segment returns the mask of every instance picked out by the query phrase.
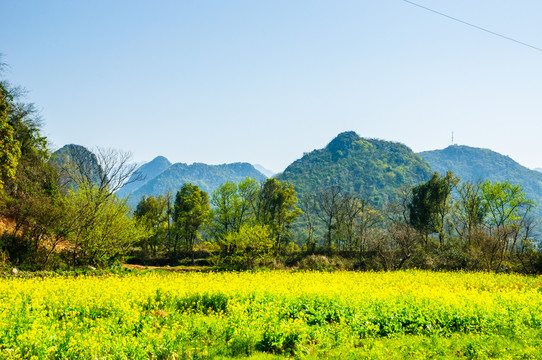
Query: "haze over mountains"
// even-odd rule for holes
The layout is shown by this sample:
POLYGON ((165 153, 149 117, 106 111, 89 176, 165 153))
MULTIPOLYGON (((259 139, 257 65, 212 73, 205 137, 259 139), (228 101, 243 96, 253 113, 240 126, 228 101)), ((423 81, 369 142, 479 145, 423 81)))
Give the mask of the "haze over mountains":
MULTIPOLYGON (((176 163, 168 167, 156 176, 150 177, 153 175, 146 171, 150 168, 141 169, 141 174, 148 175, 140 187, 129 192, 123 192, 122 195, 130 195, 129 204, 135 206, 143 196, 155 196, 169 192, 173 195, 181 188, 184 183, 190 183, 198 186, 204 191, 210 194, 219 186, 228 181, 237 183, 248 177, 253 178, 259 181, 265 180, 267 177, 254 168, 254 166, 248 163, 237 163, 217 165, 211 165, 200 163, 196 163, 189 165, 182 163, 176 163)), ((148 164, 154 165, 155 159, 148 164)), ((150 169, 154 169, 153 165, 150 169)))
MULTIPOLYGON (((363 138, 354 132, 345 132, 336 136, 325 148, 313 150, 291 164, 281 173, 275 174, 259 165, 252 165, 248 163, 236 163, 219 165, 172 163, 161 155, 147 163, 143 164, 126 184, 117 194, 122 197, 129 196, 129 205, 135 207, 143 196, 155 196, 169 192, 173 195, 187 182, 197 185, 203 190, 210 193, 220 185, 228 181, 239 182, 248 177, 261 181, 271 176, 292 183, 300 196, 307 193, 313 193, 332 185, 338 185, 345 191, 354 193, 376 205, 381 205, 394 198, 395 193, 401 186, 418 184, 429 179, 434 170, 444 175, 448 169, 464 181, 480 181, 488 179, 494 181, 508 181, 522 186, 528 197, 542 204, 542 173, 522 166, 510 158, 490 150, 456 145, 440 150, 425 151, 417 154, 404 144, 381 140, 363 138)), ((70 145, 57 152, 62 153, 74 145, 70 145)))

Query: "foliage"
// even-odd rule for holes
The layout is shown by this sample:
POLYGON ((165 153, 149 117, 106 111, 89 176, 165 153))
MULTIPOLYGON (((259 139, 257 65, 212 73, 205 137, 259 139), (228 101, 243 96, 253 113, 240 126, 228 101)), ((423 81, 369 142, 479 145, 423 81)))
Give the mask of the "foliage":
POLYGON ((1 81, 0 83, 0 191, 3 187, 4 181, 7 179, 14 179, 16 174, 17 165, 21 154, 20 143, 14 139, 14 131, 12 126, 9 122, 10 103, 8 102, 13 99, 1 81))
POLYGON ((271 232, 271 235, 275 242, 275 247, 279 250, 281 245, 288 243, 291 236, 291 225, 296 218, 301 215, 301 211, 297 206, 297 200, 296 193, 292 185, 286 182, 281 182, 273 178, 269 178, 263 185, 259 194, 256 218, 259 223, 268 226, 271 232))
POLYGON ((285 358, 313 359, 318 358, 425 359, 429 356, 444 359, 503 358, 541 358, 542 303, 540 278, 527 276, 479 273, 443 273, 420 271, 378 272, 297 272, 267 271, 262 272, 184 273, 150 273, 138 276, 122 276, 25 279, 2 279, 0 285, 3 300, 0 304, 0 356, 6 358, 163 359, 186 358, 285 358))
POLYGON ((121 259, 131 245, 139 241, 144 234, 143 230, 138 226, 125 201, 109 195, 95 187, 80 187, 76 190, 70 191, 66 198, 66 222, 66 235, 71 244, 70 254, 73 266, 90 264, 103 266, 110 264, 121 259))
POLYGON ((157 176, 148 180, 131 193, 129 202, 134 208, 143 196, 157 196, 168 192, 175 193, 180 190, 184 183, 190 183, 198 186, 201 190, 210 194, 221 185, 229 181, 236 183, 240 182, 249 177, 261 182, 267 178, 254 168, 251 164, 245 163, 238 163, 215 165, 209 165, 201 163, 196 163, 189 165, 182 163, 177 163, 170 166, 157 176))
POLYGON ((217 188, 212 194, 211 203, 213 206, 213 222, 211 226, 211 233, 217 240, 231 232, 238 232, 243 223, 250 223, 255 221, 256 210, 258 197, 260 190, 260 186, 256 180, 251 178, 247 178, 239 183, 227 182, 217 188))
POLYGON ((275 243, 274 239, 268 226, 259 224, 242 224, 238 231, 231 231, 217 241, 223 251, 218 260, 219 265, 237 268, 250 268, 267 265, 271 259, 271 251, 275 243))
MULTIPOLYGON (((465 182, 476 182, 488 180, 494 182, 508 182, 519 185, 525 192, 528 198, 532 199, 538 203, 542 202, 542 173, 526 168, 507 156, 502 155, 488 149, 477 148, 461 145, 453 145, 442 150, 438 150, 421 152, 420 156, 430 164, 432 169, 442 174, 451 171, 465 182)), ((538 208, 538 213, 542 212, 542 208, 538 208)))
MULTIPOLYGON (((174 205, 173 214, 173 220, 176 236, 179 237, 186 249, 192 252, 195 242, 199 235, 198 234, 199 229, 210 220, 211 211, 208 194, 200 190, 198 186, 190 184, 184 184, 181 189, 177 192, 174 205)), ((175 247, 174 253, 178 250, 175 247)))
POLYGON ((435 173, 428 182, 413 187, 412 192, 412 201, 409 203, 410 223, 414 228, 425 234, 426 240, 429 234, 434 233, 438 233, 441 246, 444 241, 445 221, 450 208, 449 202, 451 197, 452 191, 459 181, 459 179, 454 177, 452 173, 448 172, 445 177, 435 173))
POLYGON ((170 222, 170 202, 167 196, 160 196, 156 197, 143 197, 134 212, 134 216, 139 226, 147 231, 147 235, 140 243, 145 254, 148 255, 156 256, 160 250, 162 248, 166 245, 169 234, 170 222))
POLYGON ((285 180, 292 184, 299 195, 312 194, 332 186, 338 186, 346 193, 354 195, 358 198, 365 199, 373 206, 380 208, 395 198, 396 190, 403 185, 413 185, 429 179, 432 173, 428 164, 404 145, 396 143, 373 139, 363 139, 353 132, 346 132, 340 134, 323 149, 315 150, 307 154, 287 167, 283 173, 276 176, 277 180, 285 180))

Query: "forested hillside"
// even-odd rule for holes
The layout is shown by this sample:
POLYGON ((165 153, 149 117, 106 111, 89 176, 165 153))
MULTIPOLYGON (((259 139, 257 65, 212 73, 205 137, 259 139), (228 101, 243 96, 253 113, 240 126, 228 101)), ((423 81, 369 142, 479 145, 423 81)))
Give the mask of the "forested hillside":
POLYGON ((290 165, 283 173, 276 176, 278 180, 286 181, 293 184, 298 194, 308 194, 317 192, 331 186, 339 186, 345 192, 354 194, 359 197, 368 200, 375 205, 382 205, 393 199, 397 191, 401 186, 418 184, 429 179, 431 175, 431 169, 428 163, 403 144, 375 139, 368 139, 362 138, 354 132, 345 132, 340 134, 329 143, 325 148, 312 151, 290 165))
POLYGON ((453 145, 441 150, 426 151, 419 154, 422 158, 428 162, 433 170, 443 174, 450 170, 463 181, 472 181, 476 182, 488 180, 504 182, 508 181, 511 183, 520 185, 524 190, 527 196, 538 203, 542 203, 542 173, 527 168, 521 165, 509 157, 500 154, 491 150, 461 145, 453 145))

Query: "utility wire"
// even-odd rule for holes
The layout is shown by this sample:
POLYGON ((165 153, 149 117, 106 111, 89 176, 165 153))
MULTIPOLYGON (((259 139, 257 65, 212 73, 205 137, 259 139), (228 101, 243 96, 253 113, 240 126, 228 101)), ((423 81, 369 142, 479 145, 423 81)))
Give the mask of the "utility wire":
POLYGON ((427 7, 421 5, 408 0, 403 0, 403 1, 415 6, 419 7, 423 9, 437 14, 450 19, 483 31, 488 33, 505 39, 522 45, 542 52, 542 48, 539 48, 521 41, 517 40, 501 34, 484 28, 465 21, 459 19, 440 12, 427 7))

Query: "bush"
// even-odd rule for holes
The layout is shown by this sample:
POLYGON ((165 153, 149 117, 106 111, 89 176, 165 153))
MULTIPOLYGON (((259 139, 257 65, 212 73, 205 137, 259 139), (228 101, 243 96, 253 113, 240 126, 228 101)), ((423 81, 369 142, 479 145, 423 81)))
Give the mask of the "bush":
POLYGON ((329 257, 324 255, 313 255, 315 254, 304 257, 298 263, 296 267, 300 270, 314 270, 321 271, 344 270, 348 270, 353 269, 354 265, 353 260, 348 260, 339 256, 333 256, 329 257))

